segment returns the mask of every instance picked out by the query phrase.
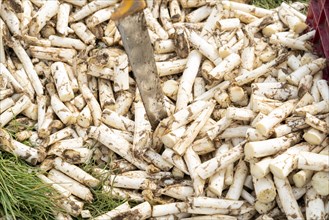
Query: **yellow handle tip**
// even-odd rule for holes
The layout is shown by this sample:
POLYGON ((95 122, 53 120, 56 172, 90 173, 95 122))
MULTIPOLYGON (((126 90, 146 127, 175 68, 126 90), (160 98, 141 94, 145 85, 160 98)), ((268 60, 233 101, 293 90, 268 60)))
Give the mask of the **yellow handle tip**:
POLYGON ((119 20, 119 19, 133 14, 142 10, 146 7, 146 2, 143 0, 123 0, 120 5, 116 10, 116 11, 112 13, 111 18, 113 20, 119 20))

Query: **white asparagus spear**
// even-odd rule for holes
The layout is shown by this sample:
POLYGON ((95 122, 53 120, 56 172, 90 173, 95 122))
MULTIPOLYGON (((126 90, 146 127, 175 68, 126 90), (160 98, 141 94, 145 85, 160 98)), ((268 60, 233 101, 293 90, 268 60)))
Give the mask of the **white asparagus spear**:
POLYGON ((265 203, 258 201, 256 201, 254 205, 254 206, 256 210, 259 214, 265 214, 267 213, 274 208, 276 204, 275 201, 269 202, 270 203, 265 203))
POLYGON ((47 177, 54 182, 61 185, 61 186, 69 191, 74 195, 86 201, 90 202, 93 200, 93 196, 91 192, 87 187, 83 185, 71 178, 67 176, 61 172, 55 169, 51 169, 49 172, 47 177))
POLYGON ((246 12, 239 10, 233 10, 234 14, 235 17, 239 19, 240 19, 241 22, 248 24, 253 22, 257 20, 258 18, 255 16, 247 12, 246 12))
MULTIPOLYGON (((11 33, 15 36, 20 36, 21 34, 20 26, 20 22, 15 12, 11 10, 10 9, 8 5, 9 4, 2 4, 1 8, 0 9, 0 15, 3 20, 6 24, 11 33)), ((2 20, 1 21, 2 23, 2 20)))
POLYGON ((282 22, 286 24, 289 28, 297 34, 299 34, 303 32, 307 27, 307 24, 302 21, 288 10, 284 7, 282 7, 278 10, 278 14, 282 22))
POLYGON ((164 171, 169 171, 173 166, 174 165, 164 159, 163 157, 152 149, 148 149, 144 154, 144 159, 150 162, 160 169, 164 171))
POLYGON ((71 194, 71 192, 64 188, 59 184, 57 184, 45 176, 46 175, 41 174, 37 174, 38 178, 40 178, 44 183, 48 184, 58 192, 59 192, 61 196, 65 197, 69 197, 71 194))
POLYGON ((287 177, 291 171, 295 169, 297 166, 297 155, 301 152, 311 151, 313 147, 311 145, 304 142, 305 143, 300 143, 294 146, 289 148, 287 151, 273 159, 270 164, 270 169, 273 174, 277 177, 282 179, 287 177))
POLYGON ((328 113, 329 111, 329 102, 324 100, 320 102, 316 102, 310 105, 308 105, 295 109, 295 113, 296 111, 297 115, 300 115, 305 116, 307 112, 308 113, 312 115, 316 115, 320 113, 328 113))
POLYGON ((234 176, 233 182, 228 191, 225 198, 228 199, 234 200, 238 200, 240 197, 243 189, 243 185, 244 183, 249 170, 246 164, 243 160, 240 160, 236 167, 236 170, 234 176))
POLYGON ((288 219, 304 219, 304 217, 301 211, 293 194, 292 189, 287 179, 280 179, 274 176, 274 180, 279 197, 282 204, 283 209, 288 219))
POLYGON ((76 55, 77 53, 78 52, 74 49, 69 49, 50 47, 34 46, 30 46, 29 49, 30 53, 32 57, 42 59, 56 61, 69 62, 70 64, 76 55))
POLYGON ((305 123, 316 129, 325 133, 329 133, 329 127, 325 121, 321 120, 314 116, 308 113, 306 113, 305 123))
POLYGON ((58 141, 70 136, 75 132, 72 128, 68 126, 68 127, 65 128, 58 131, 54 133, 53 133, 45 139, 45 145, 48 146, 53 144, 57 142, 58 141))
POLYGON ((46 85, 49 94, 51 94, 51 98, 50 103, 52 108, 61 121, 65 124, 73 124, 76 120, 75 116, 72 113, 69 109, 69 108, 65 106, 63 102, 61 101, 56 93, 55 86, 52 84, 50 83, 46 85))
POLYGON ((313 128, 309 128, 311 129, 306 130, 303 136, 304 139, 309 143, 315 145, 319 145, 324 141, 327 136, 326 133, 325 133, 313 128))
POLYGON ((66 3, 61 3, 58 10, 57 19, 56 30, 61 34, 65 36, 68 34, 68 30, 69 16, 71 9, 71 5, 66 3))
POLYGON ((291 38, 287 36, 282 35, 279 33, 275 33, 277 34, 272 34, 270 38, 270 43, 273 44, 280 44, 284 46, 295 50, 299 50, 308 51, 312 49, 312 48, 309 42, 302 41, 298 39, 291 38))
POLYGON ((152 214, 152 208, 149 202, 144 202, 126 211, 121 212, 116 218, 121 219, 119 218, 125 217, 129 219, 130 218, 136 218, 142 220, 150 218, 152 214))
POLYGON ((82 127, 84 128, 88 128, 91 124, 92 123, 92 119, 91 112, 88 106, 86 105, 78 115, 76 119, 77 124, 82 127))
POLYGON ((100 181, 90 175, 84 171, 80 168, 74 165, 68 163, 62 160, 61 158, 57 157, 54 161, 54 168, 62 172, 72 178, 80 182, 81 183, 90 187, 96 187, 99 185, 100 181))
POLYGON ((0 127, 3 127, 13 119, 17 115, 27 108, 31 103, 30 99, 25 95, 23 95, 13 106, 9 108, 0 115, 0 127))
POLYGON ((6 77, 8 80, 12 85, 17 93, 20 93, 24 91, 25 90, 9 71, 3 64, 4 63, 0 63, 0 74, 6 77))
POLYGON ((15 103, 13 99, 11 98, 4 98, 6 99, 2 99, 0 102, 0 114, 7 110, 8 108, 12 107, 15 103))
POLYGON ((177 154, 182 155, 184 154, 189 145, 191 145, 194 140, 201 129, 206 123, 210 116, 213 110, 215 105, 212 102, 209 107, 204 110, 195 120, 188 128, 184 134, 184 137, 180 140, 174 145, 173 149, 177 154))
POLYGON ((49 126, 50 126, 53 121, 53 114, 54 112, 51 106, 50 105, 47 109, 45 117, 41 125, 38 129, 38 134, 41 138, 45 138, 49 136, 50 134, 49 126))
POLYGON ((55 83, 59 97, 63 102, 68 101, 69 101, 74 98, 74 93, 70 83, 70 81, 64 65, 62 62, 56 62, 51 65, 51 69, 52 73, 55 83))
POLYGON ((111 83, 109 80, 102 79, 98 78, 99 99, 100 105, 103 110, 107 109, 115 111, 116 109, 115 100, 113 91, 111 83))
POLYGON ((180 21, 182 14, 178 0, 173 0, 169 2, 169 7, 171 19, 173 22, 177 22, 180 21))
POLYGON ((283 2, 282 1, 281 6, 287 10, 291 13, 295 15, 297 17, 302 21, 305 22, 307 17, 305 16, 307 15, 305 15, 299 11, 298 11, 297 7, 293 6, 293 4, 291 5, 286 4, 288 3, 283 2))
POLYGON ((116 94, 116 112, 121 115, 126 115, 128 113, 129 109, 131 106, 133 102, 133 94, 131 92, 127 91, 121 91, 116 94))
POLYGON ((39 10, 33 17, 30 24, 29 32, 31 36, 36 36, 51 18, 57 14, 59 7, 60 3, 56 0, 54 1, 49 1, 45 2, 39 10))
POLYGON ((94 44, 96 39, 96 36, 89 30, 85 24, 81 22, 76 22, 78 23, 71 24, 71 27, 79 38, 86 44, 88 45, 90 44, 94 44))
POLYGON ((188 203, 184 202, 177 202, 175 203, 170 203, 161 205, 157 205, 153 206, 152 216, 155 217, 163 216, 171 214, 178 214, 187 211, 188 203))
POLYGON ((132 147, 131 144, 122 137, 117 135, 113 132, 113 130, 102 124, 98 127, 91 126, 89 129, 89 136, 97 140, 106 146, 110 149, 124 158, 140 169, 145 170, 147 166, 145 162, 138 159, 134 157, 131 151, 132 147))
POLYGON ((185 16, 185 20, 188 22, 195 23, 200 22, 208 17, 212 11, 212 8, 209 6, 205 5, 205 6, 200 7, 190 13, 185 16))
POLYGON ((193 197, 190 199, 191 201, 192 206, 196 207, 207 208, 226 209, 230 209, 228 210, 235 209, 239 209, 244 203, 244 201, 237 200, 221 199, 213 198, 203 197, 199 196, 201 197, 193 197))
POLYGON ((202 37, 197 34, 196 34, 193 30, 189 36, 189 40, 192 45, 196 48, 206 57, 216 65, 221 61, 221 58, 219 56, 218 52, 214 46, 210 44, 202 37))
POLYGON ((183 126, 170 132, 166 134, 161 137, 161 140, 166 147, 173 148, 178 141, 182 138, 187 129, 187 127, 185 126, 183 126))
POLYGON ((114 218, 116 217, 122 212, 128 211, 130 208, 130 206, 128 202, 127 202, 123 203, 124 204, 118 206, 110 211, 102 215, 95 217, 94 220, 101 220, 114 218))
POLYGON ((329 186, 328 182, 329 178, 329 173, 327 172, 318 172, 314 174, 312 178, 311 183, 312 186, 318 195, 325 196, 329 195, 329 186))
POLYGON ((163 2, 160 6, 160 19, 164 29, 166 30, 169 36, 173 36, 173 35, 175 32, 175 30, 171 21, 168 7, 167 6, 168 3, 167 2, 163 2))
POLYGON ((300 152, 298 155, 298 163, 297 167, 298 169, 302 169, 318 171, 329 171, 329 155, 325 155, 309 152, 300 152))
POLYGON ((180 82, 177 94, 176 108, 175 110, 176 112, 184 108, 188 105, 189 99, 192 91, 192 87, 200 65, 202 56, 198 51, 194 50, 192 51, 191 51, 187 59, 187 63, 181 79, 180 82))
POLYGON ((221 169, 226 168, 229 164, 233 163, 238 160, 243 156, 243 147, 245 143, 246 142, 243 142, 231 149, 225 153, 211 159, 201 164, 197 167, 195 171, 201 178, 205 179, 211 176, 216 172, 221 169))
POLYGON ((311 94, 307 92, 308 93, 305 93, 303 97, 299 100, 295 107, 296 109, 301 107, 305 107, 304 106, 312 104, 314 101, 314 99, 311 94))
POLYGON ((179 84, 177 81, 173 80, 168 80, 163 83, 162 88, 163 93, 171 99, 176 101, 177 95, 179 84))
POLYGON ((201 164, 201 161, 199 157, 191 147, 188 147, 186 151, 184 157, 187 167, 193 182, 194 193, 197 197, 198 196, 202 195, 204 191, 204 187, 205 181, 198 176, 195 171, 196 167, 201 164))
POLYGON ((250 194, 250 193, 243 189, 241 193, 241 198, 245 199, 249 204, 254 205, 256 200, 253 195, 250 194))
POLYGON ((37 96, 37 106, 38 110, 37 114, 38 118, 37 117, 38 125, 38 131, 41 127, 43 122, 44 122, 46 114, 46 105, 47 100, 46 96, 42 96, 44 95, 40 96, 37 96))
POLYGON ((149 8, 145 8, 144 11, 145 18, 147 26, 158 35, 161 39, 165 40, 169 38, 168 34, 162 27, 157 20, 152 14, 152 13, 149 8))
MULTIPOLYGON (((91 91, 86 84, 83 83, 81 78, 82 77, 78 76, 80 91, 86 101, 89 108, 92 109, 91 113, 92 111, 93 122, 95 126, 96 126, 100 125, 101 117, 102 112, 99 104, 95 97, 92 93, 91 91)), ((84 73, 80 73, 78 74, 82 74, 84 73)))
POLYGON ((192 145, 193 150, 199 155, 203 155, 211 152, 216 150, 215 145, 208 137, 204 137, 204 138, 196 140, 192 145))
MULTIPOLYGON (((113 81, 113 91, 115 92, 127 90, 129 89, 129 71, 127 65, 126 67, 121 69, 120 67, 116 67, 114 68, 113 81)), ((126 57, 128 57, 125 55, 121 55, 126 57)))
POLYGON ((329 88, 328 84, 326 80, 318 80, 316 83, 318 89, 320 93, 323 100, 328 101, 329 101, 329 88))
POLYGON ((43 86, 35 70, 32 62, 30 58, 25 50, 22 46, 19 41, 14 38, 11 38, 11 44, 8 46, 12 47, 12 48, 17 56, 21 62, 25 70, 26 74, 30 80, 31 83, 37 95, 43 95, 43 86))
POLYGON ((128 189, 148 189, 155 190, 157 187, 155 183, 150 180, 146 178, 138 177, 133 177, 117 175, 110 175, 109 178, 110 183, 109 183, 112 187, 116 187, 128 189))
MULTIPOLYGON (((311 181, 314 171, 310 170, 300 170, 300 171, 293 175, 293 181, 296 187, 302 187, 306 185, 307 183, 311 181)), ((313 148, 311 152, 315 153, 326 154, 326 148, 322 149, 324 148, 322 146, 318 146, 314 148, 313 148)))
POLYGON ((176 153, 172 150, 168 148, 167 148, 163 151, 162 156, 167 162, 168 162, 172 164, 180 170, 186 174, 189 175, 189 172, 185 163, 183 159, 180 155, 174 154, 176 153))
POLYGON ((169 39, 165 40, 158 40, 154 42, 154 47, 155 53, 159 54, 163 54, 170 53, 175 51, 175 45, 173 40, 172 39, 169 39))
POLYGON ((220 30, 224 31, 228 31, 233 30, 237 28, 240 28, 240 20, 237 18, 230 18, 228 19, 222 19, 217 22, 218 26, 219 26, 220 30))
POLYGON ((272 155, 280 151, 288 148, 294 144, 298 143, 300 141, 301 137, 300 133, 292 133, 283 137, 275 138, 262 141, 250 142, 247 143, 245 147, 245 151, 246 159, 250 159, 254 157, 259 158, 257 157, 262 157, 272 155))
MULTIPOLYGON (((323 75, 321 71, 317 73, 316 73, 313 78, 313 85, 312 85, 310 94, 311 94, 314 100, 314 102, 320 102, 321 100, 321 96, 316 83, 318 80, 322 79, 322 75, 323 75)), ((312 60, 310 61, 305 61, 307 65, 310 62, 314 61, 312 60)))
POLYGON ((92 28, 100 24, 105 21, 109 20, 111 17, 113 10, 113 6, 112 6, 99 10, 96 12, 91 16, 86 19, 86 23, 89 28, 92 28))
POLYGON ((243 49, 241 55, 241 66, 242 68, 247 70, 250 71, 253 69, 255 56, 254 51, 255 51, 254 47, 247 47, 243 49))
POLYGON ((224 131, 232 122, 232 120, 227 117, 223 117, 215 124, 210 128, 209 129, 207 132, 208 137, 212 140, 216 138, 217 136, 218 135, 224 131))
POLYGON ((38 112, 37 105, 33 103, 31 103, 27 108, 22 111, 22 114, 31 119, 36 121, 38 117, 38 112))
POLYGON ((9 88, 11 89, 5 89, 0 91, 0 98, 1 100, 6 98, 14 94, 12 93, 14 92, 13 89, 9 88))
POLYGON ((212 77, 218 80, 222 80, 224 76, 225 75, 232 71, 235 68, 240 65, 241 60, 239 55, 235 53, 233 53, 228 56, 215 67, 209 74, 212 77))
POLYGON ((276 196, 276 192, 273 180, 271 175, 269 174, 266 175, 266 176, 259 178, 254 177, 253 180, 255 192, 258 201, 259 201, 262 203, 268 203, 273 202, 276 196))
MULTIPOLYGON (((253 141, 261 141, 267 139, 267 137, 262 135, 259 131, 253 128, 248 128, 246 131, 245 136, 247 140, 252 142, 253 141)), ((291 131, 287 133, 284 133, 284 134, 280 136, 276 136, 276 137, 280 137, 285 135, 291 132, 291 131)), ((274 132, 276 135, 276 131, 274 128, 274 132)))
POLYGON ((82 148, 84 143, 83 142, 83 138, 79 137, 79 138, 66 139, 58 141, 55 144, 51 145, 51 146, 47 153, 51 155, 54 154, 58 156, 61 156, 66 149, 69 149, 82 148))
POLYGON ((239 86, 243 85, 250 82, 267 73, 271 67, 272 67, 278 64, 282 61, 285 56, 286 55, 283 55, 279 56, 275 59, 264 64, 263 64, 257 68, 249 72, 249 71, 235 78, 236 81, 239 86))
POLYGON ((262 119, 256 124, 256 128, 262 135, 267 136, 271 131, 273 127, 283 121, 286 117, 290 115, 294 108, 296 101, 294 100, 290 101, 288 101, 279 107, 275 109, 269 114, 262 119))
POLYGON ((28 0, 23 0, 22 3, 23 11, 21 19, 21 29, 23 34, 26 34, 28 31, 28 25, 30 22, 32 18, 32 13, 33 7, 32 3, 28 0))
POLYGON ((222 3, 225 9, 231 9, 240 10, 245 12, 250 13, 258 17, 263 17, 268 15, 272 15, 273 12, 271 10, 265 9, 251 5, 244 4, 236 2, 227 1, 223 1, 222 3))
POLYGON ((298 69, 301 65, 300 59, 299 59, 294 55, 290 55, 288 58, 287 63, 290 68, 294 71, 298 69))
POLYGON ((215 94, 218 91, 223 91, 227 89, 230 85, 231 84, 228 80, 224 81, 214 86, 206 92, 201 95, 197 97, 196 97, 194 101, 207 100, 211 99, 215 94))
POLYGON ((161 188, 159 192, 164 195, 180 200, 184 200, 183 201, 192 196, 194 192, 193 187, 187 185, 173 184, 175 185, 171 185, 164 187, 166 188, 161 188))
MULTIPOLYGON (((134 132, 135 124, 135 122, 126 117, 123 116, 111 110, 107 109, 105 109, 102 113, 102 122, 103 122, 107 125, 117 129, 125 131, 134 132)), ((136 111, 136 106, 135 109, 136 111)))
POLYGON ((319 71, 319 70, 323 69, 325 64, 325 60, 322 58, 318 58, 320 59, 315 60, 310 63, 304 65, 300 67, 293 72, 287 77, 287 81, 292 84, 294 85, 298 85, 300 81, 304 76, 309 74, 313 75, 319 71))
MULTIPOLYGON (((118 2, 117 0, 113 0, 105 1, 105 2, 101 0, 95 0, 97 1, 90 2, 87 4, 82 5, 82 3, 79 3, 79 6, 84 6, 79 10, 78 10, 71 16, 71 20, 69 21, 75 22, 73 21, 78 21, 82 19, 103 8, 113 5, 118 2)), ((69 2, 72 3, 72 1, 69 2)))
POLYGON ((72 38, 65 37, 61 37, 54 35, 50 35, 49 38, 50 41, 52 46, 68 48, 70 48, 78 50, 82 50, 86 48, 87 47, 81 40, 72 38))
POLYGON ((93 155, 93 151, 87 148, 82 147, 82 148, 69 149, 65 149, 62 154, 63 158, 65 158, 66 161, 72 164, 85 164, 90 162, 93 155))
POLYGON ((322 198, 317 193, 313 187, 309 187, 306 193, 305 199, 306 205, 306 219, 325 219, 325 213, 324 202, 322 198))
POLYGON ((106 193, 113 197, 112 198, 116 199, 132 201, 137 202, 144 202, 145 200, 142 195, 142 194, 131 190, 127 190, 118 188, 111 187, 109 186, 103 185, 102 190, 105 194, 106 193))
POLYGON ((164 76, 177 74, 183 72, 185 68, 187 63, 187 59, 176 59, 178 60, 170 61, 156 62, 158 73, 160 77, 164 76))
POLYGON ((245 138, 247 130, 251 128, 250 126, 240 125, 242 126, 233 126, 225 129, 225 131, 221 133, 221 134, 217 136, 217 138, 222 139, 240 138, 245 138))

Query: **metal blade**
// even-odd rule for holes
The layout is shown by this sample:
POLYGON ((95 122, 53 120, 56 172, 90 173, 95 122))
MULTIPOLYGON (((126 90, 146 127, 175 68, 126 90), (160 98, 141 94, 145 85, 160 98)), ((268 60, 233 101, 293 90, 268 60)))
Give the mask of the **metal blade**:
POLYGON ((167 116, 164 106, 163 100, 164 96, 160 85, 160 81, 155 63, 153 51, 145 20, 143 10, 132 15, 127 16, 116 21, 116 25, 121 35, 124 47, 129 59, 141 97, 149 120, 154 130, 160 121, 167 116))

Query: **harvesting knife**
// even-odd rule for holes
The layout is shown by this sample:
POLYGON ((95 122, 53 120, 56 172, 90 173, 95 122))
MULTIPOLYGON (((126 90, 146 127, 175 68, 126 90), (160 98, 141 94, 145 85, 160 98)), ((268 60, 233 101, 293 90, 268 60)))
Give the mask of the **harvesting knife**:
POLYGON ((167 114, 164 108, 163 100, 164 96, 160 85, 160 81, 155 63, 153 50, 147 28, 143 10, 146 6, 145 0, 123 0, 117 10, 112 14, 111 19, 115 21, 117 27, 121 35, 122 41, 130 63, 147 115, 153 129, 155 129, 160 121, 167 116, 167 114))

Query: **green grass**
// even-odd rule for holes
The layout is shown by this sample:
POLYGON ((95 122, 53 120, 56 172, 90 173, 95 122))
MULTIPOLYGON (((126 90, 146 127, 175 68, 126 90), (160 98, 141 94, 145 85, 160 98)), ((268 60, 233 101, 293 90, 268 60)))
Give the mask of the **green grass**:
MULTIPOLYGON (((110 166, 111 162, 111 157, 110 160, 107 164, 109 164, 101 168, 108 170, 110 169, 110 174, 96 175, 92 171, 94 167, 100 168, 100 166, 93 159, 88 163, 81 166, 82 169, 88 173, 92 174, 95 177, 100 180, 101 180, 101 183, 98 188, 94 189, 90 189, 94 197, 94 199, 92 203, 85 203, 84 208, 85 210, 89 210, 90 211, 92 216, 96 217, 110 211, 125 202, 124 200, 119 200, 112 198, 112 196, 103 192, 102 190, 102 186, 107 184, 108 183, 104 183, 108 180, 108 175, 116 173, 114 169, 113 171, 110 166)), ((75 219, 82 220, 82 219, 83 218, 79 217, 75 219)))
MULTIPOLYGON (((278 7, 283 1, 284 0, 252 0, 251 4, 252 4, 259 7, 270 9, 278 7)), ((310 1, 308 0, 299 0, 298 2, 304 3, 308 3, 310 1)), ((296 1, 284 1, 288 3, 294 2, 296 1)))
MULTIPOLYGON (((94 199, 92 203, 85 203, 84 208, 84 210, 88 210, 90 211, 92 216, 95 217, 96 217, 110 211, 120 205, 126 201, 120 200, 122 201, 114 199, 108 194, 102 192, 102 188, 100 187, 96 189, 91 189, 92 192, 94 196, 94 199)), ((79 217, 75 219, 81 220, 84 218, 79 217)))
POLYGON ((62 210, 55 204, 55 199, 57 195, 50 186, 45 184, 36 176, 37 170, 31 167, 24 162, 9 153, 0 152, 0 217, 3 217, 4 219, 39 220, 54 219, 53 215, 53 211, 58 211, 62 210))

